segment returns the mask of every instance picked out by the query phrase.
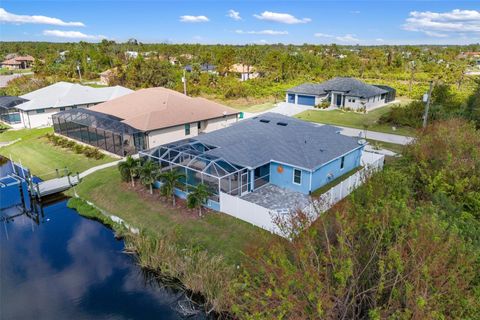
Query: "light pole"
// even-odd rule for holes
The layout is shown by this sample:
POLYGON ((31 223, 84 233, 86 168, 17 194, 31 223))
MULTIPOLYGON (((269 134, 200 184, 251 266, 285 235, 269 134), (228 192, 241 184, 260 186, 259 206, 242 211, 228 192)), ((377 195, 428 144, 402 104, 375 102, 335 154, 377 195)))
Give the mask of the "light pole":
POLYGON ((186 71, 184 67, 183 71, 183 75, 182 79, 184 91, 184 95, 187 95, 187 91, 186 76, 186 71))
POLYGON ((80 65, 81 64, 77 63, 77 68, 76 66, 79 75, 80 81, 81 82, 82 82, 82 78, 81 74, 80 65))
POLYGON ((425 94, 423 99, 426 103, 425 110, 423 118, 423 128, 426 128, 428 120, 429 106, 430 108, 432 89, 433 91, 433 81, 430 81, 430 86, 428 94, 425 94))

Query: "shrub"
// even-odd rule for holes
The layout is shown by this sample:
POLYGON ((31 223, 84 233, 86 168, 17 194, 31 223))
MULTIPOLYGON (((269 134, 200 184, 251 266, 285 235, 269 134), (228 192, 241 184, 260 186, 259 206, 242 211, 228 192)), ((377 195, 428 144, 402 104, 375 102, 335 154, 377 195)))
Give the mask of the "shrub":
POLYGON ((419 100, 415 100, 404 106, 398 105, 392 107, 389 112, 381 116, 378 122, 382 124, 387 124, 399 126, 405 126, 415 128, 419 128, 422 124, 422 119, 425 106, 423 102, 419 100))
POLYGON ((84 146, 79 144, 75 144, 74 148, 73 146, 73 151, 78 154, 82 154, 84 150, 84 146))

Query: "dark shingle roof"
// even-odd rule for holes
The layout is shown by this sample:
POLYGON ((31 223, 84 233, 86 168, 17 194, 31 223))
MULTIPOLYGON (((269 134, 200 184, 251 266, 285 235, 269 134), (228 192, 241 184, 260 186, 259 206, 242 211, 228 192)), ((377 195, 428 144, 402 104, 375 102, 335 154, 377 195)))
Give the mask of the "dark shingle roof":
POLYGON ((275 113, 267 113, 257 117, 241 121, 229 127, 192 138, 205 144, 218 147, 206 152, 206 154, 222 157, 230 162, 241 166, 253 168, 262 165, 271 161, 275 161, 310 170, 314 170, 324 164, 357 148, 361 147, 356 138, 348 137, 338 134, 337 128, 326 125, 321 126, 275 113), (277 125, 282 123, 287 125, 277 125))
POLYGON ((382 94, 388 91, 375 86, 367 84, 359 80, 353 78, 343 77, 337 77, 332 79, 325 82, 319 84, 307 83, 288 89, 287 92, 302 94, 324 95, 331 91, 339 91, 347 93, 349 95, 359 97, 364 97, 366 98, 382 94))
POLYGON ((14 96, 0 96, 0 108, 8 109, 13 108, 17 105, 21 104, 29 100, 22 98, 14 96))

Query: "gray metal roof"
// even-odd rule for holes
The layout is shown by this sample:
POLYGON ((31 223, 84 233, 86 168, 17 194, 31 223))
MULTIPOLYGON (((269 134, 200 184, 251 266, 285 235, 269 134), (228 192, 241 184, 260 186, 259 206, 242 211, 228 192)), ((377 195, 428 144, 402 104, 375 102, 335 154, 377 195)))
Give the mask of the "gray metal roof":
POLYGON ((361 147, 356 138, 348 137, 339 134, 337 128, 326 125, 321 126, 275 113, 267 113, 257 117, 241 121, 229 127, 200 135, 192 139, 217 148, 208 150, 205 154, 221 157, 236 165, 252 168, 274 161, 310 170, 314 170, 322 165, 357 148, 361 147), (277 124, 282 123, 287 125, 277 124))
POLYGON ((324 95, 332 91, 337 91, 344 92, 351 96, 359 97, 363 97, 367 98, 389 92, 376 86, 370 85, 363 82, 354 78, 344 77, 336 77, 325 82, 318 84, 309 83, 305 83, 295 87, 288 89, 287 92, 302 94, 320 95, 324 95))
POLYGON ((17 105, 17 108, 25 111, 49 108, 64 107, 78 105, 97 103, 107 101, 133 92, 134 91, 120 86, 110 87, 95 88, 67 82, 58 82, 51 85, 31 92, 21 96, 21 97, 30 101, 17 105))
POLYGON ((6 109, 10 109, 13 108, 18 105, 27 101, 29 100, 20 97, 12 96, 0 96, 0 108, 6 109))

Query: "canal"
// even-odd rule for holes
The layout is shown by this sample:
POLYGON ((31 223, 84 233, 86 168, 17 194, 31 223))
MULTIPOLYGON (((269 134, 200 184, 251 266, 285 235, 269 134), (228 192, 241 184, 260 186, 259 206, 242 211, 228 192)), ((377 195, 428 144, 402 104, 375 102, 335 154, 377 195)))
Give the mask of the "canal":
POLYGON ((43 214, 39 214, 38 225, 35 220, 24 214, 11 219, 1 221, 0 230, 0 319, 186 319, 207 319, 204 314, 191 311, 183 293, 159 285, 153 280, 149 280, 131 257, 123 252, 124 244, 122 240, 116 240, 112 231, 96 221, 85 219, 66 206, 66 199, 43 207, 43 214))

